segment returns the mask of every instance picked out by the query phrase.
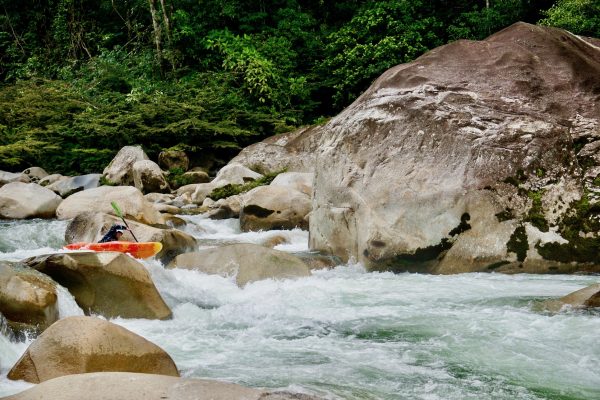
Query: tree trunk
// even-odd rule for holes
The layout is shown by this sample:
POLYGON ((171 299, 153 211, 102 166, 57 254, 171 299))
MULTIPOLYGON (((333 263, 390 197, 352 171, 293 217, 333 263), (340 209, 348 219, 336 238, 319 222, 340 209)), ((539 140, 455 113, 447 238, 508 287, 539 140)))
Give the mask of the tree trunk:
POLYGON ((148 0, 149 5, 151 14, 154 33, 154 38, 157 56, 157 58, 160 64, 162 70, 162 39, 161 26, 158 13, 156 7, 156 0, 148 0))
POLYGON ((168 43, 171 44, 170 20, 169 16, 170 12, 168 14, 167 9, 165 2, 165 0, 160 0, 161 6, 162 8, 163 20, 168 43))

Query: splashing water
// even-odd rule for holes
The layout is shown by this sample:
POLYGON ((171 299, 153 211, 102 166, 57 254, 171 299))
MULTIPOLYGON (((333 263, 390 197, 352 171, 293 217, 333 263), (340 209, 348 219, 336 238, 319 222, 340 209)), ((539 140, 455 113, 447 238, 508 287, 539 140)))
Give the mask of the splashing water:
MULTIPOLYGON (((164 268, 158 261, 144 261, 159 291, 173 311, 173 319, 166 321, 116 318, 112 320, 162 347, 172 356, 184 377, 198 377, 224 380, 250 386, 306 392, 334 399, 600 399, 600 343, 597 339, 600 323, 599 313, 572 310, 554 314, 536 312, 535 304, 544 299, 559 297, 599 281, 595 276, 469 274, 442 276, 410 274, 368 273, 359 265, 344 265, 331 270, 313 271, 312 277, 282 281, 268 280, 250 283, 243 288, 237 287, 233 278, 207 275, 194 271, 164 268)), ((288 235, 284 246, 307 250, 307 233, 277 231, 241 233, 236 220, 212 221, 196 217, 186 217, 190 223, 186 230, 207 245, 234 242, 260 243, 277 235, 288 235)), ((24 390, 5 378, 7 370, 28 345, 0 340, 0 395, 24 390)), ((59 296, 66 310, 60 316, 77 315, 81 311, 64 292, 59 296)), ((28 231, 17 223, 14 227, 28 239, 28 231)), ((54 248, 58 245, 40 240, 38 246, 54 248)), ((35 248, 23 248, 24 252, 36 252, 35 248)))

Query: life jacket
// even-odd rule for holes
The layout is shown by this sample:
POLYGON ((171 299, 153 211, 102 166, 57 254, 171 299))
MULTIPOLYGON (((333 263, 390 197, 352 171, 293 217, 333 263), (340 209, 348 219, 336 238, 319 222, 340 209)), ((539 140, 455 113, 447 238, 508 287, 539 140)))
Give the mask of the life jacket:
POLYGON ((124 231, 128 229, 125 226, 121 225, 113 225, 109 230, 102 238, 99 242, 99 243, 103 243, 107 242, 116 241, 117 239, 116 234, 117 236, 117 231, 121 230, 124 231))

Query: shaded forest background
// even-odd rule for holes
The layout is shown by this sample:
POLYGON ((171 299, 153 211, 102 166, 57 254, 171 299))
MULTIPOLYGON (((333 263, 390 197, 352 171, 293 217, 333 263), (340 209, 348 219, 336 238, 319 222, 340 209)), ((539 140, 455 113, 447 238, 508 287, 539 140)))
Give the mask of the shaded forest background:
POLYGON ((280 0, 245 1, 225 0, 0 0, 0 170, 19 171, 33 165, 64 174, 100 172, 123 145, 142 144, 152 159, 163 149, 173 148, 186 150, 194 164, 214 169, 249 144, 302 125, 320 123, 347 106, 385 70, 400 63, 411 61, 430 49, 458 39, 481 39, 515 22, 522 21, 560 27, 585 36, 600 37, 600 0, 479 0, 475 1, 425 0, 368 1, 280 0))

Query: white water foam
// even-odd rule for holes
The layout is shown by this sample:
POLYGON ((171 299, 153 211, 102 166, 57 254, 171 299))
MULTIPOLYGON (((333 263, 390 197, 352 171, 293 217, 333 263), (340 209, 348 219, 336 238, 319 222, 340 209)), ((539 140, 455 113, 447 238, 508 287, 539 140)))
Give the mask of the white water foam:
POLYGON ((475 274, 444 276, 380 273, 367 273, 358 266, 341 267, 328 271, 315 271, 312 277, 295 280, 253 282, 241 290, 229 279, 176 269, 165 271, 152 266, 153 276, 160 291, 168 298, 174 314, 171 321, 125 320, 120 318, 114 321, 158 344, 169 352, 185 376, 228 380, 247 385, 283 388, 298 385, 309 392, 334 398, 413 399, 543 399, 563 393, 576 398, 591 398, 599 394, 600 382, 600 346, 595 338, 600 325, 599 317, 576 312, 550 315, 533 312, 531 306, 537 300, 564 295, 599 280, 595 277, 475 274))
MULTIPOLYGON (((167 321, 117 318, 112 320, 162 347, 172 356, 183 376, 218 379, 255 387, 292 390, 338 399, 585 399, 600 398, 600 343, 597 339, 600 323, 599 313, 573 310, 552 314, 535 311, 534 305, 543 299, 559 297, 599 281, 595 276, 469 274, 442 276, 410 274, 368 273, 358 264, 313 272, 311 277, 285 281, 269 280, 250 283, 243 288, 237 287, 233 279, 186 270, 166 269, 157 261, 144 261, 158 289, 173 312, 173 318, 167 321)), ((196 217, 185 217, 194 222, 186 228, 197 237, 224 243, 260 240, 282 232, 240 233, 238 220, 212 221, 196 217)), ((27 345, 0 341, 0 395, 17 392, 16 384, 5 379, 7 371, 27 345)), ((76 315, 80 310, 64 294, 59 294, 60 315, 76 315)), ((307 247, 307 233, 299 232, 288 243, 307 247)), ((24 250, 29 255, 39 249, 24 250)))
POLYGON ((207 241, 214 241, 215 245, 226 243, 246 243, 263 244, 275 238, 280 239, 283 243, 275 245, 275 249, 284 251, 295 252, 308 251, 308 232, 299 229, 287 230, 274 230, 268 231, 246 232, 241 231, 238 219, 214 220, 209 219, 201 215, 191 216, 182 216, 181 217, 188 221, 188 225, 183 230, 187 233, 199 239, 207 241))
POLYGON ((59 319, 72 316, 83 316, 84 314, 83 310, 79 306, 76 302, 72 294, 65 288, 63 286, 57 285, 57 302, 59 314, 59 319))

